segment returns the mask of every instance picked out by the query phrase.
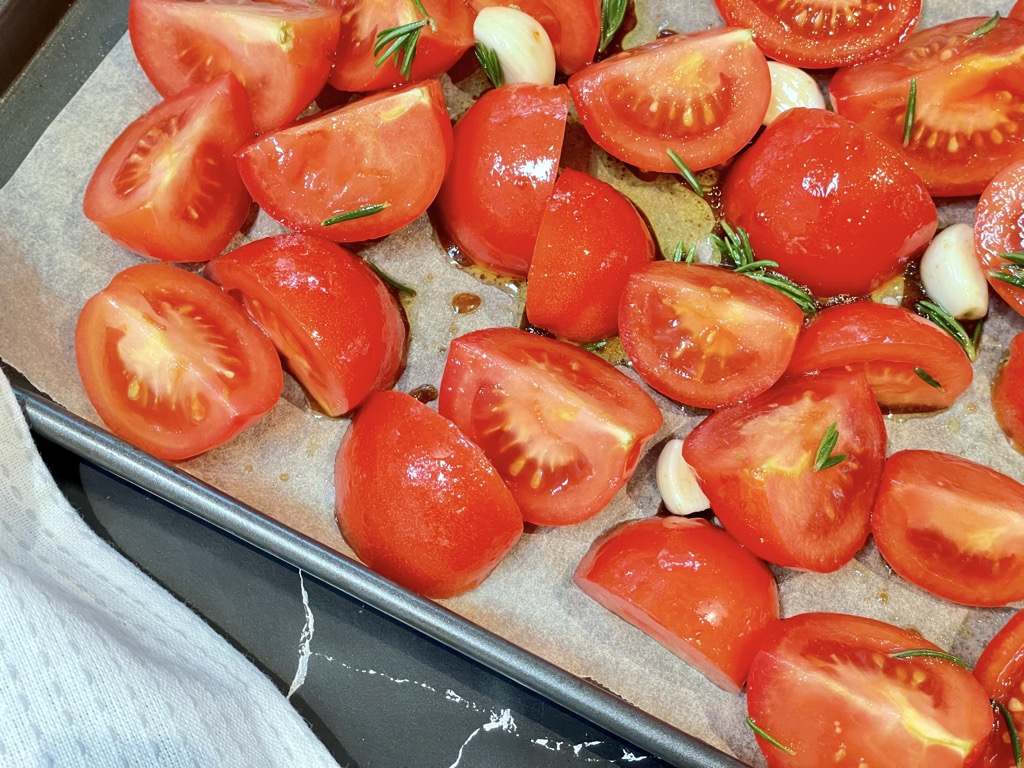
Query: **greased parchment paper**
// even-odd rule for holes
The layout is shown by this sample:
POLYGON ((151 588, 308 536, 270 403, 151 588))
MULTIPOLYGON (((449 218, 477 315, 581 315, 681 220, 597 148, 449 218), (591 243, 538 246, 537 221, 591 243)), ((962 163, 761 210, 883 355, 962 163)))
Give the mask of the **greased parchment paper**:
MULTIPOLYGON (((0 192, 0 355, 58 402, 86 418, 100 423, 81 386, 74 361, 74 328, 79 308, 119 271, 142 260, 110 242, 80 213, 83 192, 96 163, 120 130, 159 100, 135 61, 127 37, 120 42, 45 133, 17 173, 0 192)), ((592 679, 648 712, 756 766, 764 763, 745 724, 743 697, 723 693, 659 645, 588 599, 570 583, 572 571, 592 540, 620 521, 653 515, 660 504, 653 476, 657 455, 666 438, 684 436, 703 416, 655 394, 666 421, 627 487, 596 519, 569 529, 537 529, 527 535, 480 589, 445 603, 455 611, 581 677, 592 679)), ((182 465, 188 471, 334 549, 351 554, 333 520, 333 458, 347 423, 311 412, 300 389, 289 378, 283 398, 268 416, 229 445, 182 465)), ((406 306, 411 330, 410 362, 397 388, 406 391, 425 384, 438 386, 449 340, 477 328, 518 323, 516 292, 483 283, 451 265, 425 217, 365 251, 363 255, 419 292, 406 306), (479 294, 483 306, 472 314, 456 315, 450 299, 463 291, 479 294)), ((926 638, 973 661, 1011 610, 967 610, 935 598, 894 577, 871 545, 836 574, 820 575, 777 569, 785 616, 818 609, 859 614, 918 629, 926 638)), ((972 386, 949 411, 927 417, 887 419, 890 451, 913 447, 939 448, 982 462, 1024 481, 1024 458, 1012 451, 990 412, 989 383, 1004 349, 1024 322, 1000 303, 993 302, 972 386)), ((693 243, 708 233, 713 220, 703 203, 670 179, 642 184, 598 151, 589 150, 578 125, 570 125, 563 162, 610 180, 632 198, 654 224, 663 248, 670 249, 681 236, 693 243)), ((637 0, 637 26, 627 39, 627 47, 650 40, 663 28, 684 32, 722 24, 710 1, 637 0)), ((1010 2, 925 0, 923 27, 964 16, 1007 12, 1010 2)), ((480 82, 472 79, 458 89, 445 82, 452 114, 464 112, 480 82)), ((940 207, 940 226, 972 219, 973 202, 940 207)), ((251 230, 232 245, 283 230, 261 213, 251 230)))

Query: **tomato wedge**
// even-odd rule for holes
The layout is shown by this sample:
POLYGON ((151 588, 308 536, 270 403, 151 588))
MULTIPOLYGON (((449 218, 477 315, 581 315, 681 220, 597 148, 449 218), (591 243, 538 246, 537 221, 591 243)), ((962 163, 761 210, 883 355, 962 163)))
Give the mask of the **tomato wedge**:
POLYGON ((106 425, 118 436, 160 458, 174 460, 190 458, 222 444, 256 421, 277 402, 283 387, 283 375, 277 353, 267 336, 247 317, 241 306, 214 284, 190 272, 163 264, 140 264, 118 273, 107 287, 86 302, 76 325, 75 343, 78 366, 86 393, 106 425))
POLYGON ((1011 340, 1006 357, 993 380, 992 389, 992 407, 997 421, 1017 451, 1024 453, 1024 333, 1019 333, 1011 340))
POLYGON ((994 178, 981 195, 976 209, 974 226, 975 238, 975 251, 987 275, 990 286, 1018 313, 1024 315, 1024 159, 1007 167, 994 178), (1019 264, 1006 257, 1014 253, 1019 264))
MULTIPOLYGON (((1024 611, 1018 611, 991 640, 982 653, 974 669, 974 674, 990 697, 1006 708, 1018 733, 1024 733, 1024 707, 1019 706, 1024 699, 1024 611)), ((996 718, 996 727, 989 741, 985 756, 978 764, 979 768, 1014 768, 1016 764, 1009 732, 1002 716, 996 718)))

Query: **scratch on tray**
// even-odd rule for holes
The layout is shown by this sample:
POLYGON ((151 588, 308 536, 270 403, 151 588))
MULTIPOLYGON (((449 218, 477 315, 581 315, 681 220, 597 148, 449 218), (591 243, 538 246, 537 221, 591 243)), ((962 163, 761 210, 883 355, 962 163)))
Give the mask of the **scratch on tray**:
POLYGON ((622 758, 619 759, 624 762, 641 762, 647 760, 647 756, 638 756, 628 751, 624 751, 622 758))
POLYGON ((293 694, 299 690, 305 681, 308 669, 309 659, 311 655, 311 641, 314 633, 315 623, 314 616, 310 607, 308 593, 304 584, 303 572, 300 568, 299 576, 303 607, 305 615, 305 622, 300 635, 298 664, 296 672, 286 697, 291 698, 293 694))
POLYGON ((499 728, 504 731, 509 733, 516 734, 517 727, 509 709, 502 709, 499 714, 492 712, 490 716, 490 721, 482 726, 474 730, 460 747, 455 762, 448 768, 457 768, 461 762, 465 748, 479 733, 492 731, 499 728))

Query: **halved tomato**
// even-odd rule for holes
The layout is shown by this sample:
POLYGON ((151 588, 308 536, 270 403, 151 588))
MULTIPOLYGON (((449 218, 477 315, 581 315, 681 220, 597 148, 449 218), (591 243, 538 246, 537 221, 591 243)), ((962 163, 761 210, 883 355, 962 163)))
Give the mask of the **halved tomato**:
POLYGON ((469 333, 451 342, 437 409, 483 449, 520 505, 525 521, 541 525, 567 525, 581 522, 599 513, 632 475, 647 443, 663 424, 660 410, 640 386, 597 356, 570 344, 509 328, 497 328, 469 333))
POLYGON ((401 90, 378 93, 342 107, 315 115, 290 127, 262 136, 237 153, 240 175, 256 202, 272 217, 294 230, 341 242, 356 242, 385 236, 410 223, 426 211, 439 190, 451 156, 451 127, 439 81, 433 80, 401 90), (329 226, 324 223, 336 217, 344 220, 329 226))
POLYGON ((992 389, 992 405, 995 417, 1017 451, 1024 453, 1024 332, 1014 336, 1009 345, 1006 357, 993 380, 992 389))
POLYGON ((105 424, 118 436, 160 458, 174 460, 192 457, 225 443, 261 417, 278 401, 284 381, 279 358, 269 338, 247 317, 242 307, 218 287, 197 275, 165 264, 139 264, 117 274, 108 286, 85 303, 75 330, 76 357, 85 391, 105 424))
POLYGON ((704 169, 729 159, 747 144, 760 127, 769 103, 771 86, 767 61, 754 43, 749 30, 731 27, 662 38, 603 60, 570 77, 568 84, 577 112, 590 137, 607 152, 625 162, 649 171, 676 172, 676 167, 667 152, 673 149, 692 170, 704 169))
POLYGON ((161 103, 130 124, 104 154, 85 191, 82 211, 109 237, 134 252, 165 261, 182 262, 207 261, 222 252, 248 216, 251 201, 231 155, 253 136, 254 131, 246 93, 232 74, 224 75, 206 84, 194 86, 161 103))
POLYGON ((1006 258, 1006 254, 1016 254, 1019 262, 1024 260, 1024 158, 1001 171, 984 190, 978 202, 975 214, 974 230, 975 236, 975 251, 987 275, 990 286, 1017 312, 1024 315, 1024 264, 1015 263, 1006 258), (998 273, 1003 279, 993 274, 998 273))
POLYGON ((1018 0, 1009 12, 1009 18, 1020 19, 1024 20, 1024 0, 1018 0))
POLYGON ((313 100, 326 82, 332 66, 340 28, 338 11, 295 0, 132 0, 129 9, 129 29, 132 45, 144 72, 162 96, 170 96, 193 84, 208 82, 217 76, 229 72, 235 75, 248 93, 257 133, 275 129, 295 119, 313 100))
POLYGON ((835 111, 865 127, 895 149, 919 175, 934 196, 976 195, 1006 166, 1024 157, 1024 22, 1003 18, 986 34, 972 36, 988 19, 980 17, 962 19, 912 34, 883 59, 836 73, 829 86, 835 111), (912 81, 916 83, 916 105, 909 142, 904 145, 904 130, 912 81))
MULTIPOLYGON (((990 697, 1005 707, 1018 733, 1024 733, 1024 679, 1024 611, 1018 611, 991 640, 982 653, 974 669, 974 674, 990 697)), ((995 729, 989 741, 985 756, 978 764, 979 768, 1015 768, 1016 764, 1009 732, 1002 717, 997 717, 995 729)))

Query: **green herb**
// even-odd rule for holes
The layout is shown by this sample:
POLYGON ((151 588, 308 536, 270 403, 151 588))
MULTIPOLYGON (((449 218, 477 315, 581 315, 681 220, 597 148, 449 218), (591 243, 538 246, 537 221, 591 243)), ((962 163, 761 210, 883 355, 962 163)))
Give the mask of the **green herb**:
POLYGON ((337 214, 326 219, 322 222, 322 226, 327 227, 344 222, 364 218, 378 213, 389 207, 390 203, 381 203, 379 204, 366 205, 359 208, 337 214))
POLYGON ((613 40, 624 20, 627 7, 627 0, 602 0, 601 9, 601 33, 598 50, 603 52, 613 40))
POLYGON ((694 263, 696 260, 697 247, 694 243, 687 252, 685 259, 686 263, 694 263))
POLYGON ((813 470, 820 471, 836 466, 844 461, 849 457, 845 454, 832 455, 838 441, 839 435, 837 427, 837 422, 833 422, 827 429, 819 445, 816 455, 813 470))
POLYGON ((941 384, 922 368, 916 366, 913 372, 928 384, 934 388, 941 390, 942 388, 941 384))
POLYGON ((782 744, 757 725, 752 718, 748 716, 746 720, 747 725, 759 736, 773 746, 785 752, 790 755, 796 755, 795 750, 782 744))
POLYGON ((505 79, 497 53, 493 49, 486 46, 482 42, 477 42, 475 48, 475 55, 484 71, 494 87, 499 87, 504 84, 505 79))
POLYGON ((601 341, 593 342, 582 345, 583 349, 585 349, 592 352, 596 352, 604 348, 608 343, 607 339, 601 341))
POLYGON ((970 360, 974 362, 977 357, 977 349, 975 343, 960 323, 947 312, 935 303, 928 301, 919 301, 915 308, 918 313, 944 330, 958 342, 964 350, 970 360))
POLYGON ((917 658, 922 657, 942 660, 950 662, 965 669, 970 670, 969 666, 961 659, 951 654, 941 651, 930 649, 910 649, 902 651, 896 652, 889 654, 890 658, 896 659, 917 658))
POLYGON ((1016 265, 1024 266, 1024 251, 1019 252, 1014 252, 1010 253, 1006 252, 997 254, 998 257, 1012 262, 1016 265))
POLYGON ((917 83, 916 78, 910 80, 910 86, 904 122, 903 143, 904 147, 908 146, 910 142, 916 116, 917 88, 917 83))
POLYGON ((696 256, 696 243, 688 249, 685 248, 683 240, 679 240, 676 245, 672 255, 669 260, 676 262, 694 263, 696 256))
POLYGON ((992 270, 988 272, 989 276, 1009 284, 1018 288, 1024 289, 1024 270, 1013 265, 1007 265, 999 270, 992 270))
POLYGON ((409 80, 418 42, 424 27, 429 26, 433 32, 438 30, 436 24, 423 7, 421 0, 414 0, 415 5, 424 18, 417 21, 386 29, 378 33, 372 53, 376 56, 375 66, 379 67, 390 58, 405 80, 409 80))
POLYGON ((670 148, 667 152, 670 158, 684 179, 698 196, 703 197, 705 192, 693 172, 677 153, 670 148))
POLYGON ((366 260, 365 262, 376 275, 388 285, 400 293, 403 293, 412 296, 416 296, 416 291, 411 287, 398 281, 386 273, 373 263, 366 260))
POLYGON ((1011 745, 1016 768, 1022 768, 1022 753, 1019 735, 1011 714, 1004 704, 994 699, 990 700, 992 706, 1001 716, 1006 726, 1011 745))
POLYGON ((806 316, 814 315, 818 309, 817 303, 807 290, 781 275, 764 272, 762 273, 747 273, 750 277, 777 290, 795 303, 806 316))
POLYGON ((974 39, 982 37, 995 29, 1001 19, 1001 14, 997 11, 994 15, 970 34, 967 37, 967 39, 974 39))
POLYGON ((971 337, 972 343, 976 351, 979 349, 984 323, 984 318, 976 321, 971 337))

